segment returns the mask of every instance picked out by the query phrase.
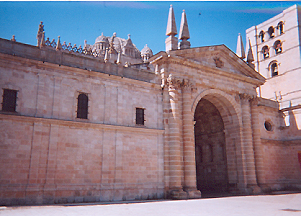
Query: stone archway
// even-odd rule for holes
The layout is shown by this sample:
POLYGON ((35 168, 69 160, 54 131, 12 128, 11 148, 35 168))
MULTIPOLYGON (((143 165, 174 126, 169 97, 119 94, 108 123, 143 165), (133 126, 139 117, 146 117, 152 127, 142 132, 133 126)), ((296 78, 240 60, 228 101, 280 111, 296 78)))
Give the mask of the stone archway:
POLYGON ((236 190, 243 190, 246 186, 245 172, 243 168, 243 161, 242 136, 241 113, 241 108, 239 103, 234 98, 234 97, 218 90, 210 89, 211 90, 206 90, 198 95, 193 104, 192 111, 194 113, 195 127, 196 173, 196 177, 198 189, 202 191, 203 195, 209 192, 219 193, 236 190))
POLYGON ((195 124, 194 133, 195 131, 195 144, 196 166, 196 171, 197 189, 204 193, 209 192, 224 192, 228 190, 227 160, 226 157, 224 123, 220 113, 217 109, 212 103, 205 99, 201 99, 198 104, 195 111, 194 119, 196 123, 195 124))

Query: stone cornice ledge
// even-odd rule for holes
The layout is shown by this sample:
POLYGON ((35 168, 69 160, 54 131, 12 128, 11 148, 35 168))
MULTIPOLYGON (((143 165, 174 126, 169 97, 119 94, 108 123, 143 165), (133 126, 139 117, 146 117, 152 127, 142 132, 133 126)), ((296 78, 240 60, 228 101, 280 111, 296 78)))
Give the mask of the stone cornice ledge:
POLYGON ((301 138, 292 139, 288 140, 277 140, 271 139, 261 138, 262 144, 267 144, 282 145, 301 145, 301 138))
POLYGON ((95 123, 79 121, 69 120, 65 120, 46 118, 35 117, 18 115, 2 114, 0 114, 0 120, 5 120, 18 121, 32 123, 53 124, 53 125, 64 126, 83 128, 92 128, 99 129, 112 130, 125 131, 139 133, 163 134, 164 133, 164 129, 151 128, 143 127, 128 126, 118 125, 99 123, 95 123))

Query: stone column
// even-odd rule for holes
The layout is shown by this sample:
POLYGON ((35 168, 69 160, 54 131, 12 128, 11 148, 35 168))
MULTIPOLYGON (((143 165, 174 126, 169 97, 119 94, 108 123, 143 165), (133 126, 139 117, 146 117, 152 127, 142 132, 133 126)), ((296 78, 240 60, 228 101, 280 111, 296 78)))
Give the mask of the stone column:
POLYGON ((201 198, 201 192, 197 190, 196 185, 196 175, 195 152, 194 130, 193 119, 193 114, 191 111, 191 91, 193 87, 191 82, 187 80, 183 80, 182 87, 182 109, 183 131, 183 144, 184 166, 184 189, 188 194, 188 198, 201 198))
POLYGON ((241 103, 242 115, 243 137, 243 150, 245 158, 246 170, 247 183, 247 187, 251 189, 250 193, 256 193, 260 192, 260 189, 257 184, 255 170, 254 156, 253 147, 253 141, 252 134, 251 121, 250 104, 249 100, 252 98, 249 95, 245 94, 240 94, 241 103))
POLYGON ((253 140, 254 149, 255 157, 255 165, 256 169, 257 181, 259 185, 262 188, 264 186, 265 182, 264 165, 263 158, 263 148, 261 142, 260 126, 259 121, 258 101, 258 97, 251 99, 251 120, 252 124, 253 140))
POLYGON ((170 110, 169 111, 169 119, 168 123, 169 127, 169 153, 170 175, 170 197, 174 199, 187 199, 187 193, 182 190, 181 177, 181 153, 179 123, 179 113, 178 106, 179 94, 178 90, 180 86, 180 80, 176 79, 170 75, 167 79, 169 99, 170 110))

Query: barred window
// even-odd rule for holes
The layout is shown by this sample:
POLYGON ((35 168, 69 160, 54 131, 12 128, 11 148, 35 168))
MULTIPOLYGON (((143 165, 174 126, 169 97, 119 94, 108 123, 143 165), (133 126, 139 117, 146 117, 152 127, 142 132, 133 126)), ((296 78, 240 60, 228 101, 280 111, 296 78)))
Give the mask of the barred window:
POLYGON ((82 93, 81 94, 80 93, 78 97, 77 112, 77 118, 86 119, 87 119, 88 115, 88 96, 86 94, 82 93))
POLYGON ((17 90, 5 89, 3 89, 3 98, 2 107, 2 111, 12 112, 16 112, 16 106, 17 94, 17 90))
POLYGON ((142 108, 136 108, 136 124, 139 125, 144 125, 144 120, 145 122, 144 117, 144 109, 142 108))

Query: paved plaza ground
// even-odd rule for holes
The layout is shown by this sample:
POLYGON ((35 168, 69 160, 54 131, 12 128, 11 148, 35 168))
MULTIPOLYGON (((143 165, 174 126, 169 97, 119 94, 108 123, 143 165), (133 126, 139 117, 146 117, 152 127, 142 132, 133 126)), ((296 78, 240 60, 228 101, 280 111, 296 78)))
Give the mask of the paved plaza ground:
POLYGON ((178 201, 170 200, 162 200, 142 202, 134 202, 79 204, 50 205, 40 206, 1 207, 0 208, 0 215, 3 216, 108 216, 118 216, 122 215, 139 216, 147 216, 151 215, 160 216, 191 216, 195 215, 206 216, 214 216, 216 215, 221 216, 228 215, 234 216, 238 215, 253 216, 277 216, 288 215, 290 216, 301 215, 301 193, 295 193, 291 194, 268 195, 252 196, 240 196, 216 198, 206 198, 190 200, 182 200, 178 201))

